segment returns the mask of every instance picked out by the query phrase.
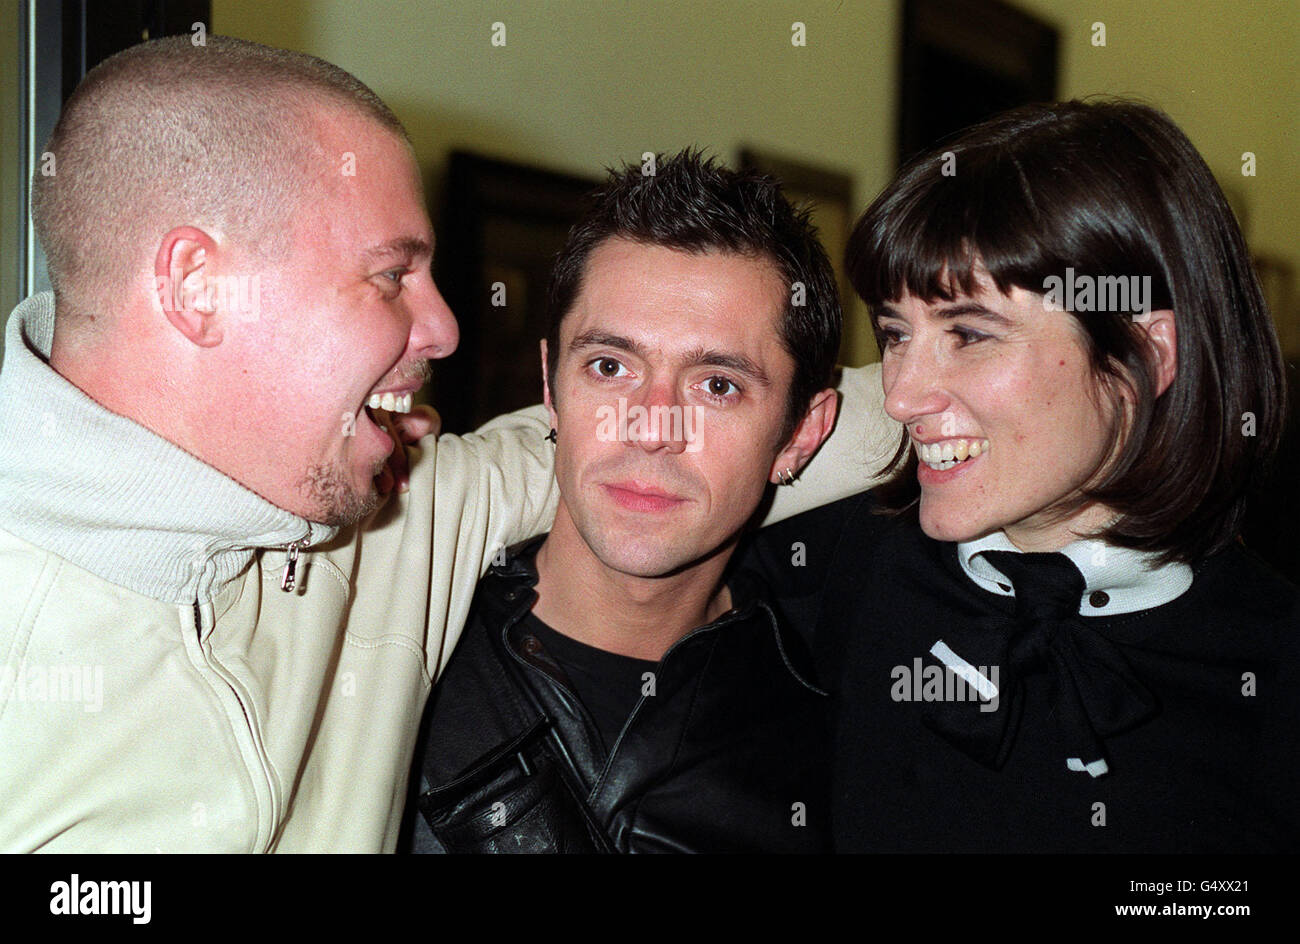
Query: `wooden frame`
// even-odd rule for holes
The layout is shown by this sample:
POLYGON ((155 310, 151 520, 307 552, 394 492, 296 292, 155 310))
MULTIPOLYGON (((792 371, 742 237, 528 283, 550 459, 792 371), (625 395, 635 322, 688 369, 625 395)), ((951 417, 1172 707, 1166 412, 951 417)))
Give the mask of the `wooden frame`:
POLYGON ((845 317, 845 324, 839 358, 840 362, 851 364, 859 362, 861 324, 851 315, 855 310, 855 297, 844 268, 844 253, 853 221, 853 180, 849 173, 816 166, 745 147, 740 151, 740 163, 742 167, 769 174, 781 181, 787 198, 797 205, 806 205, 833 266, 845 317))
POLYGON ((538 342, 546 333, 545 297, 554 258, 583 209, 584 199, 598 181, 460 151, 450 155, 440 222, 435 278, 459 323, 461 341, 456 355, 435 364, 432 396, 448 432, 464 432, 504 412, 539 402, 543 392, 538 342))
POLYGON ((1029 102, 1054 100, 1056 95, 1059 36, 1054 27, 998 0, 905 0, 903 12, 898 141, 899 164, 954 132, 1001 111, 1029 102))

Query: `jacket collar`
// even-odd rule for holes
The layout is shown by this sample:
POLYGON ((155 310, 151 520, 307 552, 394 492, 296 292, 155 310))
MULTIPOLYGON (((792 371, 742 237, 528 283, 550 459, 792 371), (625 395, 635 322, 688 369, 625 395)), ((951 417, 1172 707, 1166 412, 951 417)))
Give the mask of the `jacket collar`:
MULTIPOLYGON (((1084 616, 1110 616, 1131 613, 1168 603, 1189 589, 1193 581, 1193 570, 1184 563, 1156 565, 1153 554, 1109 545, 1097 540, 1076 540, 1060 550, 1084 575, 1085 587, 1078 612, 1084 616)), ((958 560, 965 574, 983 589, 1002 596, 1014 596, 1009 580, 985 558, 984 552, 993 550, 1019 552, 1002 530, 997 530, 981 539, 957 544, 958 560)))
POLYGON ((278 507, 138 423, 107 410, 51 368, 47 362, 55 328, 53 295, 41 292, 19 305, 9 318, 0 384, 0 528, 111 582, 151 598, 177 604, 206 602, 244 569, 258 548, 314 545, 330 540, 338 529, 308 521, 278 507))
MULTIPOLYGON (((479 598, 488 626, 501 626, 501 639, 517 656, 562 679, 562 673, 545 653, 523 652, 514 631, 536 599, 535 587, 539 578, 536 567, 536 554, 548 536, 543 534, 506 549, 491 566, 479 589, 479 598)), ((814 682, 815 676, 802 643, 793 640, 768 603, 765 585, 750 571, 733 567, 728 569, 726 580, 731 592, 732 608, 712 622, 689 632, 670 647, 665 658, 686 640, 702 632, 757 618, 770 626, 787 670, 802 684, 821 695, 826 693, 814 682)))
MULTIPOLYGON (((488 597, 495 604, 506 603, 506 609, 519 611, 515 620, 529 609, 537 595, 532 591, 539 579, 536 564, 536 554, 549 535, 542 534, 507 548, 497 556, 489 569, 487 577, 495 579, 488 597)), ((727 572, 727 583, 731 591, 732 608, 710 625, 722 624, 731 620, 748 618, 760 603, 766 602, 762 584, 748 571, 732 568, 727 572)))

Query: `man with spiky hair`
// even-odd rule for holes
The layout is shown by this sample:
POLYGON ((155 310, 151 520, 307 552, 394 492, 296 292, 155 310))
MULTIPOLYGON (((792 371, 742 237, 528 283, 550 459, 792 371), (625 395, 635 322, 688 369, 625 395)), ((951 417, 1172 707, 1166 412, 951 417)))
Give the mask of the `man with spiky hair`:
MULTIPOLYGON (((549 296, 551 326, 541 352, 561 499, 551 533, 505 553, 479 585, 464 638, 431 699, 417 758, 410 838, 417 851, 487 852, 818 851, 828 848, 827 699, 811 672, 800 640, 782 628, 764 598, 764 588, 727 574, 732 552, 771 484, 791 484, 830 432, 838 405, 830 381, 841 333, 841 314, 830 264, 805 214, 794 211, 770 177, 727 170, 689 150, 658 162, 653 176, 636 166, 612 173, 558 256, 549 296)), ((863 451, 860 478, 880 464, 863 451)))

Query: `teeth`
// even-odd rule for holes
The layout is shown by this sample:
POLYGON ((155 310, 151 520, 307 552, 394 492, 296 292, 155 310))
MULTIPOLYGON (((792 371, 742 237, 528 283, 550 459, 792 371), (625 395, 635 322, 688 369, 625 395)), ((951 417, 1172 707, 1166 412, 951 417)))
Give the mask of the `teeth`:
POLYGON ((987 440, 973 439, 959 439, 933 443, 913 442, 919 459, 939 471, 951 468, 962 461, 979 456, 989 451, 989 444, 987 440))
POLYGON ((380 394, 374 394, 369 397, 366 405, 372 409, 382 409, 390 412, 406 414, 410 412, 413 404, 413 393, 396 395, 391 392, 380 394))

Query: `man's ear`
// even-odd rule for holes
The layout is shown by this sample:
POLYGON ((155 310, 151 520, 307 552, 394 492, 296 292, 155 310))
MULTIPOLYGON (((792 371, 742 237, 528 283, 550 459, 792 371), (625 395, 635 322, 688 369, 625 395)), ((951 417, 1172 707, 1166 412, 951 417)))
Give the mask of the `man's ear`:
POLYGON ((163 312, 172 326, 191 342, 200 347, 213 347, 222 342, 222 332, 217 322, 215 300, 217 293, 208 292, 209 282, 214 274, 214 255, 217 249, 215 241, 204 231, 192 226, 180 226, 166 233, 159 245, 155 260, 155 291, 163 312))
POLYGON ((1175 313, 1168 308, 1143 314, 1135 318, 1135 322, 1145 330, 1148 344, 1148 357, 1154 369, 1153 373, 1156 389, 1156 396, 1163 394, 1171 384, 1177 372, 1177 334, 1175 313))
POLYGON ((769 482, 779 483, 787 472, 796 477, 833 429, 838 408, 838 393, 834 388, 827 388, 814 396, 807 411, 801 419, 788 443, 776 457, 769 471, 769 482))
POLYGON ((543 376, 543 401, 549 415, 550 423, 553 429, 557 428, 557 415, 553 403, 550 385, 548 363, 548 347, 546 339, 541 339, 540 344, 541 367, 543 376))

